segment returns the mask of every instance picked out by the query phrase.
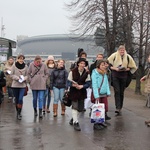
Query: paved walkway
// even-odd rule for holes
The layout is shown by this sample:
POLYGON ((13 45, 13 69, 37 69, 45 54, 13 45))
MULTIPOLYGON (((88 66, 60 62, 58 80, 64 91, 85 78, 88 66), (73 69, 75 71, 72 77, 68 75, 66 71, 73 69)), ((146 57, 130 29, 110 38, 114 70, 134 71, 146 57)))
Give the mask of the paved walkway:
POLYGON ((81 127, 81 132, 74 131, 73 127, 69 125, 69 121, 71 117, 71 109, 67 107, 66 115, 62 117, 59 109, 59 114, 57 118, 54 118, 52 112, 50 114, 46 114, 41 121, 38 117, 34 118, 33 114, 32 103, 32 99, 31 90, 28 95, 29 96, 24 97, 24 103, 22 115, 23 115, 22 120, 18 121, 16 118, 15 106, 11 103, 7 103, 6 98, 0 109, 0 150, 71 150, 134 150, 150 150, 150 141, 149 143, 150 135, 150 129, 144 123, 145 119, 150 118, 150 108, 145 107, 146 102, 145 97, 140 95, 136 95, 129 89, 127 89, 125 95, 124 107, 123 109, 122 116, 115 116, 115 110, 113 94, 109 100, 109 115, 112 119, 107 123, 108 125, 107 129, 99 131, 94 131, 93 126, 90 122, 89 113, 89 109, 84 113, 80 113, 79 119, 81 127))

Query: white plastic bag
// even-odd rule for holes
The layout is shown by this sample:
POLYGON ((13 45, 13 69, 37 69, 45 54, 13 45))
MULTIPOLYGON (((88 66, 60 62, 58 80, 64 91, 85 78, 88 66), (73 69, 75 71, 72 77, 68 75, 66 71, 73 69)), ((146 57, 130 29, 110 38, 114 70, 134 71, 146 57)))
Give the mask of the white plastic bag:
POLYGON ((91 123, 101 123, 105 122, 105 107, 103 103, 98 103, 100 102, 96 103, 92 106, 91 119, 91 123))
POLYGON ((93 103, 91 101, 91 90, 92 92, 91 88, 88 88, 87 91, 87 97, 84 101, 84 108, 86 109, 90 109, 93 105, 93 103))

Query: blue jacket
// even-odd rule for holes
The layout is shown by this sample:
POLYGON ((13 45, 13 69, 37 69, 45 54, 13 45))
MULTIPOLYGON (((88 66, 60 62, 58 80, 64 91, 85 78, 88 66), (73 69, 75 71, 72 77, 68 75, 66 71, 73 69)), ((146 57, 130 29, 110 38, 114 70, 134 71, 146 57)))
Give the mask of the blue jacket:
POLYGON ((91 77, 92 81, 92 85, 93 93, 95 98, 104 97, 110 95, 110 89, 107 75, 105 74, 104 73, 104 78, 103 83, 101 87, 100 92, 99 92, 98 88, 99 90, 103 77, 103 75, 99 73, 95 68, 92 72, 92 76, 91 77))

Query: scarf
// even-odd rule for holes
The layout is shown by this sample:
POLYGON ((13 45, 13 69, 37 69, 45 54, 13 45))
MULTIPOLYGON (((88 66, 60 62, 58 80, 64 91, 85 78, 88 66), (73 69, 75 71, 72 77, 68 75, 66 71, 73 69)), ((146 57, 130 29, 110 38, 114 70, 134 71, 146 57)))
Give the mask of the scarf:
POLYGON ((25 68, 25 63, 20 64, 18 61, 16 63, 15 61, 15 66, 19 69, 21 69, 25 68))
POLYGON ((122 57, 118 51, 114 53, 109 57, 108 58, 109 63, 114 67, 118 67, 119 65, 123 66, 121 67, 130 68, 130 72, 133 74, 137 69, 135 62, 131 56, 125 52, 125 53, 122 57))
POLYGON ((48 64, 48 68, 54 68, 55 65, 53 64, 48 64))
POLYGON ((105 73, 107 72, 102 70, 97 68, 97 72, 102 75, 107 74, 105 73))
POLYGON ((38 67, 41 66, 41 63, 36 63, 36 61, 34 61, 34 65, 38 67))

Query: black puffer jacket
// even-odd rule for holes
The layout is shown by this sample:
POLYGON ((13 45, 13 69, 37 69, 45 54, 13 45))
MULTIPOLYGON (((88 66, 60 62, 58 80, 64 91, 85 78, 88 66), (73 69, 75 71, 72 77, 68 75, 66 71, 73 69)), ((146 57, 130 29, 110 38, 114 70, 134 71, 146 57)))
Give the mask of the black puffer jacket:
POLYGON ((52 91, 53 87, 60 88, 58 89, 63 88, 67 89, 68 88, 67 85, 68 72, 67 71, 65 68, 57 68, 53 70, 50 77, 50 88, 52 91))

